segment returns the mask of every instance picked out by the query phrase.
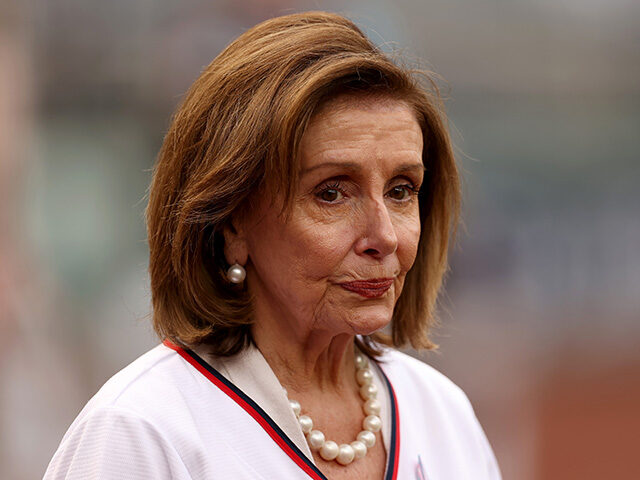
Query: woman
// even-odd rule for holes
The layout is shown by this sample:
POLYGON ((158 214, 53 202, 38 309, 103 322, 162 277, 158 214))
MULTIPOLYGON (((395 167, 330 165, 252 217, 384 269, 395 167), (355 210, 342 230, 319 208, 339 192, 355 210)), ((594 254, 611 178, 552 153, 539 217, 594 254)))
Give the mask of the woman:
POLYGON ((154 327, 164 342, 115 375, 91 400, 67 432, 44 478, 313 479, 500 479, 494 455, 464 393, 436 370, 390 348, 408 343, 417 348, 434 348, 427 335, 437 294, 446 268, 448 239, 459 208, 458 176, 437 94, 425 91, 408 71, 390 62, 349 20, 334 14, 306 13, 272 19, 252 28, 228 46, 208 67, 190 89, 165 138, 154 173, 147 212, 154 327), (390 336, 379 332, 390 324, 390 336))

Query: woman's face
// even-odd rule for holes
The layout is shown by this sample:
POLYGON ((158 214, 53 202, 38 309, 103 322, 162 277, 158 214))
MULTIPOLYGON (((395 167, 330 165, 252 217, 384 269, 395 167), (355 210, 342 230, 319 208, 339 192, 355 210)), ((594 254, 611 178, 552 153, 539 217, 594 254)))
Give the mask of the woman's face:
POLYGON ((344 95, 327 103, 313 117, 302 139, 300 173, 292 209, 288 219, 279 216, 280 205, 263 198, 243 223, 242 240, 247 256, 247 280, 254 299, 256 320, 269 316, 301 336, 314 331, 336 334, 369 334, 389 324, 407 272, 415 260, 421 230, 417 193, 423 180, 424 169, 422 159, 423 140, 421 130, 410 107, 399 101, 388 99, 360 99, 344 95))

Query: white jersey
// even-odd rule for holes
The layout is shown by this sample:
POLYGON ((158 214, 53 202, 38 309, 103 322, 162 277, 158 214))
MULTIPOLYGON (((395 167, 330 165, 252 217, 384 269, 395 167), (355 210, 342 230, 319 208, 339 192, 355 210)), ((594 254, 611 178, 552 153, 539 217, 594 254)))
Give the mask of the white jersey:
MULTIPOLYGON (((167 479, 186 480, 327 479, 316 465, 284 391, 264 358, 254 346, 229 359, 213 359, 165 342, 143 355, 110 379, 88 403, 66 432, 44 475, 45 479, 118 480, 167 479)), ((500 480, 500 472, 491 448, 464 392, 446 377, 428 365, 394 350, 387 350, 377 362, 377 381, 382 387, 383 442, 387 453, 385 480, 500 480)))

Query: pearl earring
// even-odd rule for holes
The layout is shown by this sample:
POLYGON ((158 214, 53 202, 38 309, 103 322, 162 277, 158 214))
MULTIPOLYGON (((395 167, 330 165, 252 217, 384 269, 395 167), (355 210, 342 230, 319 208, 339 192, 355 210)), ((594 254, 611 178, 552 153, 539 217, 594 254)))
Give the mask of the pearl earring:
POLYGON ((229 281, 233 283, 238 284, 243 282, 246 276, 246 271, 243 266, 235 262, 227 271, 226 275, 229 281))

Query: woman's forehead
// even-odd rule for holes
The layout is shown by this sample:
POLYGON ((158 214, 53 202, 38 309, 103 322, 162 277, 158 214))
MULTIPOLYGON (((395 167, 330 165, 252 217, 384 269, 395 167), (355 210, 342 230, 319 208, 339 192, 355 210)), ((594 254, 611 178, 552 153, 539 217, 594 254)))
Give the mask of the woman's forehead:
POLYGON ((339 98, 328 103, 313 118, 306 130, 301 143, 301 170, 308 169, 318 162, 335 161, 353 161, 364 155, 368 157, 386 156, 420 159, 423 145, 422 131, 411 108, 404 102, 385 99, 370 99, 367 103, 358 98, 339 98))

